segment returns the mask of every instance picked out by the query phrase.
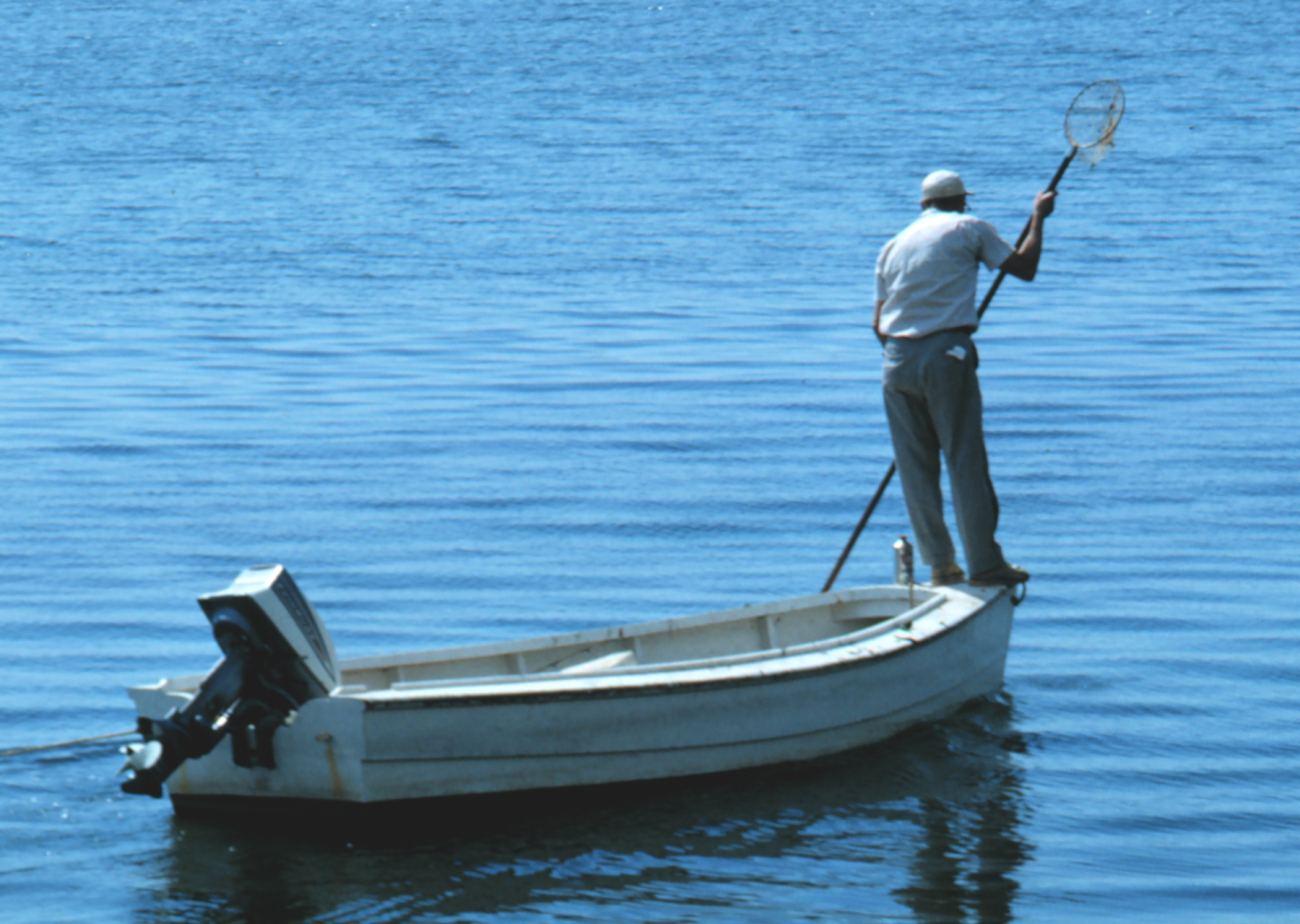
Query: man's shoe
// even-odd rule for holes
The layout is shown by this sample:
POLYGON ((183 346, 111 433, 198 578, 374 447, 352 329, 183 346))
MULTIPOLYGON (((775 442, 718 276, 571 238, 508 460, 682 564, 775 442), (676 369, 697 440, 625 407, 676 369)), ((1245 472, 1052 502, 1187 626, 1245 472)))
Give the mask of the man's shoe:
POLYGON ((930 586, 934 587, 947 586, 963 583, 967 580, 964 570, 954 562, 945 564, 932 566, 930 572, 930 586))
POLYGON ((969 583, 973 586, 1013 586, 1027 582, 1030 578, 1030 574, 1025 570, 1011 564, 1004 562, 998 566, 984 571, 971 577, 969 583))

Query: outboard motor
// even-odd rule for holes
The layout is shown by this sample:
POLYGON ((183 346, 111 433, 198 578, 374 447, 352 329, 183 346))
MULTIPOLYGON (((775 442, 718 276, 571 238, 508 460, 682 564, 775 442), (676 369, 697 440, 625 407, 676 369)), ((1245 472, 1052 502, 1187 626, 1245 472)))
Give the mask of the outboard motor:
POLYGON ((124 749, 132 776, 121 784, 124 792, 162 797, 162 784, 183 761, 208 754, 227 733, 231 735, 234 762, 239 766, 275 768, 272 738, 279 726, 290 723, 298 708, 308 699, 327 696, 340 685, 333 643, 320 618, 282 565, 271 565, 245 569, 225 591, 198 598, 224 656, 202 681, 192 699, 182 708, 173 710, 163 719, 138 718, 138 727, 145 740, 124 749))

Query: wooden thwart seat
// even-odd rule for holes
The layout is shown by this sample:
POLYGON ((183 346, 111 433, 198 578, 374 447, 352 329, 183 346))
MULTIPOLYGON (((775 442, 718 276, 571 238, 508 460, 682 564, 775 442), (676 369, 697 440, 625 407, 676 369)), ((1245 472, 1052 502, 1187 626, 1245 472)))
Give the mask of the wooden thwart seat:
POLYGON ((591 659, 562 669, 558 673, 567 675, 588 673, 628 666, 638 663, 638 659, 633 651, 621 651, 591 659))

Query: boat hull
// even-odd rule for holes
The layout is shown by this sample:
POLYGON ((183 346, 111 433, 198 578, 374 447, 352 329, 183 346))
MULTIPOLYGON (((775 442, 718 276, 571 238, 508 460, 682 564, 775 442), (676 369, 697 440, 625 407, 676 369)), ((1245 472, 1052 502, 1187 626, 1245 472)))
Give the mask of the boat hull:
POLYGON ((829 650, 688 670, 601 675, 582 681, 495 684, 315 699, 305 704, 293 724, 276 732, 277 769, 234 767, 228 741, 203 758, 185 762, 168 783, 177 811, 240 803, 246 808, 281 800, 362 805, 693 776, 814 758, 878 742, 920 722, 938 719, 1001 685, 1012 622, 1010 594, 990 591, 959 615, 941 609, 886 634, 829 650))

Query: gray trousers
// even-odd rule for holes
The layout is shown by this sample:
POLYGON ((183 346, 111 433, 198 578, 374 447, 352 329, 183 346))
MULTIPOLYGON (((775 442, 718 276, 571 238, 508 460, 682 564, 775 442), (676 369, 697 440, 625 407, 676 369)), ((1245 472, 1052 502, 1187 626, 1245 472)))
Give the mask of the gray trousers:
POLYGON ((976 373, 977 355, 969 333, 950 329, 920 339, 888 338, 884 353, 883 393, 895 457, 908 512, 922 561, 932 566, 956 562, 955 548, 944 520, 940 476, 941 453, 948 470, 955 514, 970 575, 1002 565, 1004 555, 994 537, 999 515, 998 500, 990 479, 982 426, 982 400, 976 373))

